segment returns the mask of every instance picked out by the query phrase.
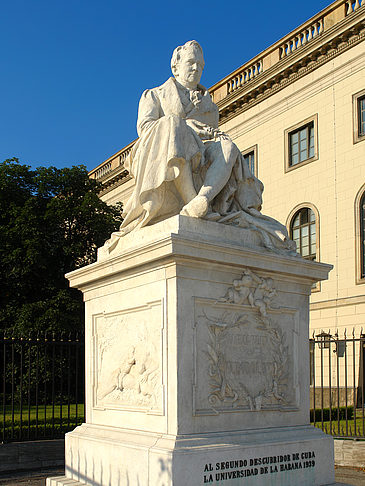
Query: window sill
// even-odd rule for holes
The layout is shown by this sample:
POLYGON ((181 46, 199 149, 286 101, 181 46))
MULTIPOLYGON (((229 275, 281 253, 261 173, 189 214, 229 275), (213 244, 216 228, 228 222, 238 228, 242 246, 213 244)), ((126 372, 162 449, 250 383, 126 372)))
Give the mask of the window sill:
POLYGON ((290 172, 296 169, 304 166, 317 160, 318 160, 318 156, 314 156, 304 161, 294 165, 290 166, 286 166, 285 170, 285 174, 286 173, 290 172))
POLYGON ((356 134, 354 134, 354 139, 353 143, 355 144, 360 142, 365 141, 365 135, 360 135, 360 136, 356 134))

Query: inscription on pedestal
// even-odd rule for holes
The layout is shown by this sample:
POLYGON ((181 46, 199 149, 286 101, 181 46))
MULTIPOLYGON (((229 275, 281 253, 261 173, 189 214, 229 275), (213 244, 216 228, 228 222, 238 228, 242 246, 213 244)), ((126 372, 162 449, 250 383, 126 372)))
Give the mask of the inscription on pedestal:
MULTIPOLYGON (((279 475, 284 472, 289 471, 299 471, 305 469, 310 469, 315 468, 315 451, 298 452, 284 453, 274 456, 270 456, 236 459, 232 460, 224 459, 218 462, 205 464, 203 469, 203 484, 222 482, 236 479, 262 476, 279 475)), ((257 484, 262 484, 259 478, 257 484)))
POLYGON ((157 301, 137 308, 127 309, 117 313, 94 316, 94 331, 93 335, 94 345, 94 407, 99 408, 115 408, 127 410, 144 411, 161 413, 162 409, 162 334, 163 322, 162 301, 157 301))
POLYGON ((218 413, 231 411, 294 410, 298 408, 298 379, 295 359, 298 321, 296 310, 275 306, 273 300, 276 295, 272 279, 263 279, 246 270, 241 280, 235 280, 233 286, 229 288, 225 296, 217 301, 202 299, 195 299, 195 376, 194 397, 196 414, 218 413))

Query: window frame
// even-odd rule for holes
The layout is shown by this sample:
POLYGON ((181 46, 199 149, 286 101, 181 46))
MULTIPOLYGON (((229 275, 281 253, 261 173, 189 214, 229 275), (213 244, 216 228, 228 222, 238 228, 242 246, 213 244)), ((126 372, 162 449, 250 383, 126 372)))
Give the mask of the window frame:
POLYGON ((244 157, 250 153, 253 152, 254 154, 254 171, 255 171, 253 175, 258 178, 258 145, 256 144, 242 151, 241 152, 242 156, 244 157))
MULTIPOLYGON (((361 222, 362 213, 361 204, 363 201, 365 206, 365 184, 363 184, 357 194, 355 200, 355 243, 355 266, 356 270, 355 283, 358 284, 365 284, 365 246, 362 240, 363 238, 362 233, 365 239, 365 222, 361 222)), ((363 217, 365 217, 365 211, 364 209, 363 217)))
MULTIPOLYGON (((290 238, 292 233, 291 225, 296 214, 301 210, 306 208, 312 210, 315 216, 316 238, 316 260, 314 261, 320 262, 320 217, 319 212, 317 208, 314 204, 308 202, 304 202, 294 207, 287 217, 286 226, 290 238)), ((321 291, 321 282, 317 282, 315 286, 311 290, 312 293, 321 291)))
POLYGON ((319 156, 318 141, 318 112, 310 117, 284 130, 284 163, 285 161, 284 172, 286 173, 301 167, 316 160, 318 160, 319 156), (314 146, 314 155, 294 165, 291 165, 291 150, 290 137, 296 132, 298 132, 302 129, 307 128, 311 124, 313 124, 314 146))
POLYGON ((360 127, 359 108, 359 104, 360 100, 364 99, 365 101, 365 89, 353 94, 352 98, 353 102, 353 143, 355 144, 357 143, 365 140, 365 131, 364 134, 360 134, 360 127))

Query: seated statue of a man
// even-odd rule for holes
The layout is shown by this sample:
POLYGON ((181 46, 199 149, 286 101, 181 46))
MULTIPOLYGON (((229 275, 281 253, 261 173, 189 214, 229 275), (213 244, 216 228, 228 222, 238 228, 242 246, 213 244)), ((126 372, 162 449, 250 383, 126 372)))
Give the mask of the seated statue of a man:
POLYGON ((218 129, 218 108, 212 101, 208 91, 199 84, 204 66, 202 47, 195 41, 189 41, 183 46, 176 47, 170 64, 175 78, 169 78, 162 86, 144 91, 139 106, 137 128, 139 139, 134 146, 126 167, 135 178, 136 185, 132 196, 125 206, 123 228, 128 231, 137 226, 144 226, 178 213, 188 216, 218 220, 231 209, 232 199, 237 188, 237 181, 250 179, 254 190, 251 189, 251 204, 259 210, 261 203, 262 184, 251 174, 238 149, 228 136, 218 129), (228 189, 224 194, 220 194, 224 187, 228 189), (230 177, 234 168, 234 177, 230 177))
MULTIPOLYGON (((283 225, 260 213, 262 201, 263 184, 253 175, 237 147, 228 136, 218 129, 219 113, 207 90, 199 84, 204 66, 202 47, 195 41, 190 41, 174 50, 171 62, 172 76, 162 86, 146 90, 142 95, 139 106, 137 128, 139 138, 133 147, 125 167, 135 179, 135 186, 132 194, 125 206, 123 214, 124 219, 119 233, 114 234, 114 239, 124 235, 135 229, 156 223, 177 214, 250 228, 260 233, 264 247, 275 249, 279 246, 286 250, 290 247, 287 231, 283 225)), ((110 241, 110 249, 116 244, 110 241)))

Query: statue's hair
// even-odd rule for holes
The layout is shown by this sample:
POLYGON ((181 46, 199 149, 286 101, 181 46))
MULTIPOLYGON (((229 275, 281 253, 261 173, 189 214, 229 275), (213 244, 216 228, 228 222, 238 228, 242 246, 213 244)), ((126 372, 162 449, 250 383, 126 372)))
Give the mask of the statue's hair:
POLYGON ((186 42, 183 46, 177 46, 173 52, 173 54, 171 60, 171 69, 173 73, 181 57, 182 51, 187 50, 185 49, 191 48, 199 50, 202 56, 203 56, 203 52, 202 48, 198 42, 194 40, 186 42))

